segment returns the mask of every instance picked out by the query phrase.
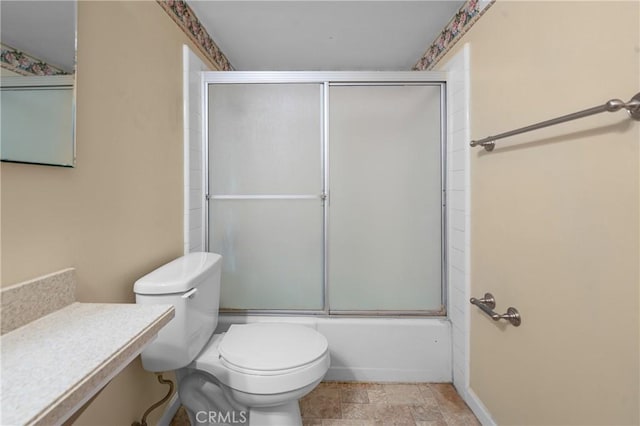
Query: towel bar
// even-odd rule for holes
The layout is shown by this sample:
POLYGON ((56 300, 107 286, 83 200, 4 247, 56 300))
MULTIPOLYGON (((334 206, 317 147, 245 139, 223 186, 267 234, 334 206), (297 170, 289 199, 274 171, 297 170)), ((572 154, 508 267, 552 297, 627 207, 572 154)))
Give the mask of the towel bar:
POLYGON ((499 134, 495 136, 491 136, 478 140, 473 140, 469 143, 471 147, 480 146, 484 147, 486 151, 492 151, 495 146, 495 140, 531 131, 577 119, 604 112, 614 112, 622 109, 626 109, 632 119, 640 121, 640 92, 635 95, 626 103, 618 99, 611 99, 604 104, 574 113, 565 115, 560 117, 548 120, 524 127, 499 134))

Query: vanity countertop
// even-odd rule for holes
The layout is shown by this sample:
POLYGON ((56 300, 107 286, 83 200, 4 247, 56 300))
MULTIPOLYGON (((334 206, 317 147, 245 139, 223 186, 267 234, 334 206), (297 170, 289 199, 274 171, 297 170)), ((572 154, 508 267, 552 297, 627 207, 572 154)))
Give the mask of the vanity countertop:
POLYGON ((1 424, 59 424, 65 421, 95 395, 117 374, 129 364, 174 316, 174 308, 170 305, 72 303, 67 306, 3 335, 0 339, 1 361, 1 424))

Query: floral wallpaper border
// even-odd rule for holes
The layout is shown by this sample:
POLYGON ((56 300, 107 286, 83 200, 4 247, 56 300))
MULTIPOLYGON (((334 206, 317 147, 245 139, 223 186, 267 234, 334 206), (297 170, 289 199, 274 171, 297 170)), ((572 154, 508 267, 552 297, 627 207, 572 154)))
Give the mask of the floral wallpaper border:
POLYGON ((451 20, 445 27, 440 34, 414 66, 412 70, 420 71, 431 70, 437 63, 475 23, 496 0, 491 0, 489 3, 483 4, 478 0, 467 0, 451 20))
POLYGON ((63 70, 42 61, 7 45, 1 44, 0 47, 0 66, 13 72, 26 76, 31 76, 35 75, 40 76, 63 75, 70 74, 63 70))
POLYGON ((160 5, 170 16, 183 31, 200 49, 210 61, 214 63, 222 71, 232 71, 234 69, 230 62, 213 40, 188 4, 183 0, 156 0, 160 5))
MULTIPOLYGON (((475 23, 496 0, 467 0, 411 70, 431 70, 437 63, 475 23)), ((198 46, 205 56, 223 71, 230 71, 235 70, 228 59, 213 40, 185 0, 157 0, 158 3, 194 43, 198 46)))

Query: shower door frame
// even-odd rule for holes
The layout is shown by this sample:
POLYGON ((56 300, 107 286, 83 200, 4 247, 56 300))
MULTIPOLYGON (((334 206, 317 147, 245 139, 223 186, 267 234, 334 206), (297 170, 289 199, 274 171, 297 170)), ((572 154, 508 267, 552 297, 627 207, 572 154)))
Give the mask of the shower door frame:
POLYGON ((213 84, 290 84, 300 83, 317 84, 322 88, 322 106, 320 110, 322 127, 321 142, 322 153, 321 164, 323 175, 323 185, 322 192, 319 196, 323 202, 323 269, 322 273, 323 297, 321 310, 269 309, 220 309, 221 313, 257 315, 278 315, 350 317, 447 317, 447 284, 448 280, 447 261, 447 127, 447 74, 442 72, 420 71, 397 72, 375 71, 312 71, 208 71, 202 73, 202 120, 204 176, 204 234, 205 251, 209 251, 209 202, 212 198, 209 186, 209 94, 208 85, 213 84), (441 200, 441 308, 436 310, 331 310, 329 306, 328 221, 328 205, 327 201, 329 185, 328 162, 328 144, 329 90, 332 85, 341 86, 427 85, 440 87, 440 176, 441 200))

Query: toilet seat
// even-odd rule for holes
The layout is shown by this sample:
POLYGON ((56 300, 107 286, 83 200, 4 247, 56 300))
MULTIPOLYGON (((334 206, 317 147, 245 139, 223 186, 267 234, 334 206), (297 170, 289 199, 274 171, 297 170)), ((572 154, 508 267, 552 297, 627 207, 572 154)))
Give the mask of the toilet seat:
POLYGON ((321 357, 328 350, 328 344, 326 338, 312 328, 294 324, 272 323, 255 323, 244 325, 232 325, 224 336, 219 346, 220 358, 223 364, 230 368, 247 374, 264 375, 273 375, 286 374, 291 370, 307 365, 321 357))
POLYGON ((323 377, 329 366, 329 353, 326 338, 313 329, 300 325, 276 323, 256 323, 244 325, 233 325, 227 333, 213 336, 210 342, 195 359, 192 368, 210 373, 226 386, 242 392, 264 394, 272 394, 286 392, 301 388, 323 377))

